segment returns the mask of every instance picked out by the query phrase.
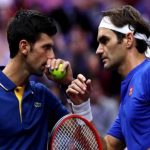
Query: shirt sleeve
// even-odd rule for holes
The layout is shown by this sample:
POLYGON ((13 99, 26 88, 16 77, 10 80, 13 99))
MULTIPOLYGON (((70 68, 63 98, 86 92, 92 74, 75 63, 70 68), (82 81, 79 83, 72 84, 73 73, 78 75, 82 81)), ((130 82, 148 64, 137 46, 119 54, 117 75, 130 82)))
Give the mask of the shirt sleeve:
POLYGON ((48 111, 52 114, 54 114, 52 115, 56 117, 54 118, 58 121, 60 118, 69 113, 67 109, 62 103, 60 99, 58 98, 47 89, 46 90, 46 102, 48 109, 48 111))
POLYGON ((47 116, 49 123, 49 127, 50 131, 52 128, 56 123, 56 122, 64 116, 68 114, 69 114, 69 112, 66 107, 62 104, 61 100, 54 95, 47 87, 42 84, 38 83, 39 84, 35 86, 38 86, 38 89, 35 90, 39 90, 35 93, 39 95, 38 97, 42 97, 41 98, 44 104, 44 108, 43 110, 46 118, 47 116))
POLYGON ((115 121, 113 123, 111 127, 108 131, 107 134, 112 136, 120 140, 124 141, 124 138, 122 133, 121 126, 120 115, 118 114, 115 121))

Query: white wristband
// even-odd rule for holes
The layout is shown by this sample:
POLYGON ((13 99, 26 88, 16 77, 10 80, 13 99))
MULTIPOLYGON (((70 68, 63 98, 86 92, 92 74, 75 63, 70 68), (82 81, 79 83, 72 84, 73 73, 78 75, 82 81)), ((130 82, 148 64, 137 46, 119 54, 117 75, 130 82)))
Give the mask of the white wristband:
POLYGON ((93 117, 92 115, 90 103, 90 99, 86 100, 88 101, 81 103, 83 104, 78 105, 74 105, 71 101, 71 100, 68 99, 68 101, 67 99, 68 103, 70 103, 72 107, 73 113, 79 115, 83 116, 85 118, 89 121, 92 121, 93 117))

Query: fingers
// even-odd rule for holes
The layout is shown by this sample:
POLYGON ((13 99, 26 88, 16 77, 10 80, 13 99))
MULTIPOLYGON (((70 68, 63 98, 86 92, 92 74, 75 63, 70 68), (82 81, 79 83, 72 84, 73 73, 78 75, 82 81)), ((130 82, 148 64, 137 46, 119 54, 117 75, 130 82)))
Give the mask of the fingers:
POLYGON ((88 79, 86 82, 87 87, 87 91, 90 91, 91 93, 92 88, 91 79, 88 79))
POLYGON ((86 92, 87 89, 87 91, 91 91, 91 87, 92 89, 91 84, 91 79, 88 79, 88 80, 81 74, 80 73, 77 77, 77 79, 83 84, 83 88, 86 92))
POLYGON ((73 75, 71 66, 69 62, 70 61, 66 61, 62 59, 56 59, 54 58, 50 59, 50 57, 47 61, 47 63, 45 67, 45 73, 48 79, 58 83, 61 84, 65 85, 69 85, 73 79, 73 75), (58 71, 58 77, 60 73, 61 75, 60 71, 61 71, 66 74, 61 78, 55 78, 57 77, 50 72, 56 71, 54 70, 58 71), (58 65, 63 64, 60 66, 58 65), (56 70, 59 69, 61 70, 56 70))
POLYGON ((78 78, 81 82, 85 82, 86 80, 86 78, 81 74, 80 73, 77 77, 77 80, 78 78))
POLYGON ((69 93, 70 91, 70 93, 79 94, 85 94, 86 92, 91 90, 91 81, 89 78, 86 82, 86 78, 81 74, 80 74, 76 77, 78 78, 72 81, 72 82, 68 87, 67 91, 65 92, 69 93))
POLYGON ((91 92, 91 81, 89 78, 88 80, 81 74, 80 73, 77 77, 77 79, 74 79, 68 87, 68 89, 66 91, 67 94, 73 103, 77 105, 82 103, 88 100, 90 96, 91 92))
POLYGON ((76 94, 80 94, 78 93, 84 94, 85 93, 85 89, 86 89, 84 85, 83 86, 83 82, 82 84, 78 79, 74 79, 76 80, 72 81, 71 85, 68 86, 67 92, 70 92, 76 94))
POLYGON ((70 64, 68 61, 65 61, 61 59, 48 59, 47 62, 46 68, 51 69, 51 70, 58 69, 60 63, 61 65, 62 63, 62 69, 61 67, 62 71, 61 69, 62 72, 65 71, 70 64))

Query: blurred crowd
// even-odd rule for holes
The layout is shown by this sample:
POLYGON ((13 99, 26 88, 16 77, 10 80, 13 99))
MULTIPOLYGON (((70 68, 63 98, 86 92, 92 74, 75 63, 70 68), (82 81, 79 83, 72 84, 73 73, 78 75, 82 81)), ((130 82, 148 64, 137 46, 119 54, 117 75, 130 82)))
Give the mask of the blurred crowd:
MULTIPOLYGON (((97 40, 97 30, 98 26, 101 16, 101 12, 111 7, 116 7, 127 4, 131 5, 138 9, 142 14, 148 22, 150 19, 150 15, 149 0, 0 0, 0 66, 4 65, 8 62, 9 58, 9 46, 8 48, 6 33, 7 25, 11 17, 17 10, 22 9, 33 9, 41 11, 56 20, 59 32, 57 34, 54 38, 55 45, 54 50, 57 58, 62 58, 70 61, 73 69, 74 76, 76 79, 77 74, 81 73, 87 77, 92 79, 93 89, 91 97, 91 102, 92 110, 94 118, 94 122, 101 134, 101 135, 105 135, 107 130, 117 114, 119 102, 119 98, 121 77, 119 75, 116 71, 105 71, 103 68, 99 58, 95 54, 96 49, 98 44, 96 38, 97 40)), ((61 98, 62 102, 66 105, 65 91, 56 84, 52 82, 47 80, 46 77, 38 78, 33 76, 30 80, 37 80, 38 82, 42 82, 52 90, 57 96, 61 98)))

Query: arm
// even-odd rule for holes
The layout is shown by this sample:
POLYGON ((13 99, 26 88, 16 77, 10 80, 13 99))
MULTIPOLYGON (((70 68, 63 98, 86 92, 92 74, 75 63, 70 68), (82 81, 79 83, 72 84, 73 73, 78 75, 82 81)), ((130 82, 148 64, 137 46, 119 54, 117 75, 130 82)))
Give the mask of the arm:
MULTIPOLYGON (((90 97, 91 89, 91 80, 86 80, 86 79, 83 75, 79 74, 77 78, 78 79, 76 79, 69 85, 67 90, 66 91, 67 94, 71 100, 73 104, 78 105, 86 101, 88 101, 86 100, 90 97)), ((103 147, 103 150, 123 150, 125 148, 125 144, 123 142, 116 138, 110 135, 108 135, 104 138, 101 138, 102 143, 103 147)))
POLYGON ((124 142, 123 142, 116 138, 110 135, 107 135, 103 138, 105 139, 102 139, 103 146, 103 150, 117 150, 115 149, 120 150, 124 150, 125 146, 124 142))

